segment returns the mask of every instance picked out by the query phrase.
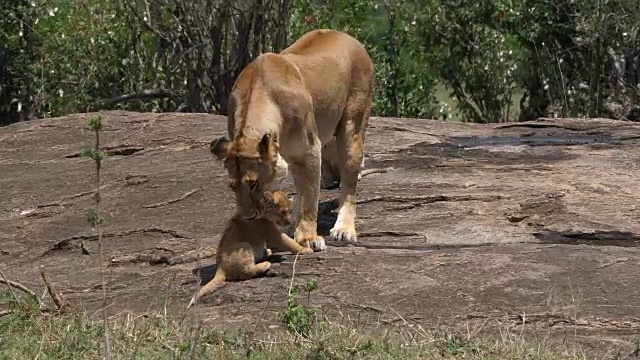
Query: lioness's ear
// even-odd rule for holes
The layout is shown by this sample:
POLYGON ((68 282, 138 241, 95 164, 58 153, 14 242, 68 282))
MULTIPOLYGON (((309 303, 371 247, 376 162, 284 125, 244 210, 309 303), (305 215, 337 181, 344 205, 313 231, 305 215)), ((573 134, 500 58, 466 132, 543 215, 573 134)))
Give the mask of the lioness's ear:
POLYGON ((268 131, 262 138, 259 145, 259 151, 262 158, 272 159, 273 160, 277 159, 278 153, 278 144, 277 135, 271 131, 268 131))
POLYGON ((210 150, 212 154, 222 161, 227 157, 230 141, 225 135, 221 137, 213 140, 210 144, 210 150))

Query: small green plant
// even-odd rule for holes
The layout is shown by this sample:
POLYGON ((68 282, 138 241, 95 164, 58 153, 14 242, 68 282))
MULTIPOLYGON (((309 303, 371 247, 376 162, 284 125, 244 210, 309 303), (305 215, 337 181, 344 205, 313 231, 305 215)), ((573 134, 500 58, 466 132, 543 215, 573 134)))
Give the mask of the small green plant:
POLYGON ((98 246, 100 270, 100 274, 103 302, 103 307, 102 311, 103 315, 105 346, 105 358, 108 360, 111 358, 111 351, 108 324, 107 305, 107 298, 103 257, 103 247, 101 226, 102 222, 100 215, 100 173, 102 161, 105 153, 100 150, 100 132, 103 126, 102 118, 99 116, 94 116, 86 122, 86 127, 95 133, 95 148, 86 150, 83 155, 90 158, 95 162, 96 170, 96 189, 94 194, 95 208, 89 210, 87 216, 88 221, 96 231, 98 236, 98 246))
POLYGON ((312 327, 315 321, 315 310, 310 307, 310 294, 318 288, 317 280, 313 279, 308 281, 305 285, 295 285, 290 287, 288 295, 288 300, 287 309, 277 314, 278 320, 285 324, 288 330, 305 338, 309 336, 312 327), (300 303, 300 293, 302 288, 307 294, 307 302, 306 306, 300 303))
MULTIPOLYGON (((9 317, 12 320, 22 321, 27 320, 40 313, 40 304, 37 299, 32 296, 28 296, 23 298, 18 298, 12 290, 4 290, 0 292, 0 305, 9 310, 2 314, 9 317)), ((0 326, 0 333, 2 330, 2 326, 0 326)))

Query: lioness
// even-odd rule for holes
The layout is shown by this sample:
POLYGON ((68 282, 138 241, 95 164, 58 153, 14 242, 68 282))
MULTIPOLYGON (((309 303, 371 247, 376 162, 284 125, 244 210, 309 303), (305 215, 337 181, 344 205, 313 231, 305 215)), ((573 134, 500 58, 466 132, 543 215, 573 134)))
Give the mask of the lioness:
POLYGON ((365 133, 370 112, 374 78, 374 66, 366 50, 359 41, 348 35, 337 31, 322 29, 309 32, 278 54, 266 53, 259 56, 244 68, 236 80, 229 99, 228 118, 228 138, 223 136, 211 142, 211 152, 225 164, 240 212, 245 219, 252 219, 258 216, 256 208, 263 191, 272 189, 278 180, 282 167, 288 164, 294 180, 297 195, 294 207, 295 240, 300 244, 320 251, 326 248, 324 239, 317 234, 317 210, 320 182, 321 148, 335 136, 339 160, 341 192, 337 219, 330 233, 332 240, 355 241, 356 187, 363 156, 365 133))
POLYGON ((259 218, 248 220, 242 218, 241 214, 237 214, 232 217, 224 231, 217 249, 216 262, 217 267, 215 277, 201 288, 197 294, 192 298, 188 306, 189 308, 201 297, 224 285, 225 281, 246 280, 262 275, 270 269, 271 263, 263 259, 272 254, 270 248, 274 246, 290 251, 294 254, 304 254, 313 253, 312 249, 303 247, 285 234, 281 233, 276 224, 287 224, 289 220, 292 206, 292 202, 283 191, 277 191, 273 193, 266 191, 259 207, 262 213, 259 218))

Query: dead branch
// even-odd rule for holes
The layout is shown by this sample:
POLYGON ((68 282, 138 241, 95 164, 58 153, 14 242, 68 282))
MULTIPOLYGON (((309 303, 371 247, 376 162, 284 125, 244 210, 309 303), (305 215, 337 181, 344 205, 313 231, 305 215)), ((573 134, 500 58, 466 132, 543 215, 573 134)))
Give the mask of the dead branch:
POLYGON ((97 101, 87 107, 87 112, 96 111, 119 103, 128 101, 137 100, 145 100, 161 98, 171 98, 175 96, 173 92, 168 90, 160 89, 154 90, 146 90, 139 93, 128 94, 107 99, 97 101))
POLYGON ((169 249, 160 248, 156 248, 156 249, 149 251, 141 253, 129 255, 119 256, 113 257, 110 261, 110 265, 117 265, 129 263, 148 263, 149 265, 168 264, 171 262, 174 251, 169 249))
POLYGON ((214 257, 217 253, 216 249, 213 247, 207 250, 193 250, 189 251, 182 255, 173 257, 168 261, 168 265, 173 265, 187 263, 203 259, 214 257))
POLYGON ((513 123, 495 126, 494 125, 494 129, 501 129, 521 127, 528 128, 539 128, 537 129, 553 128, 562 129, 572 131, 584 131, 589 129, 578 126, 573 126, 560 124, 556 124, 547 122, 522 122, 520 123, 513 123))
MULTIPOLYGON (((1 270, 0 271, 0 275, 2 278, 0 281, 1 282, 8 285, 9 289, 10 292, 15 301, 18 301, 18 299, 16 295, 11 286, 17 286, 15 285, 14 285, 9 281, 1 270)), ((32 291, 31 293, 35 296, 35 295, 32 291)), ((18 285, 21 285, 19 284, 15 283, 18 285)), ((27 287, 23 288, 26 289, 26 288, 27 287)))
POLYGON ((410 129, 405 127, 389 125, 385 125, 381 126, 377 125, 372 125, 371 128, 381 128, 387 130, 402 132, 408 132, 417 134, 426 135, 438 138, 443 138, 447 136, 442 134, 437 134, 423 131, 410 129))
POLYGON ((396 231, 376 231, 374 232, 364 232, 358 233, 358 237, 364 238, 367 237, 384 237, 388 236, 397 237, 424 237, 423 233, 412 232, 396 231))
POLYGON ((503 196, 497 195, 482 196, 466 195, 457 196, 455 195, 451 196, 447 195, 431 195, 427 196, 376 196, 369 198, 359 199, 356 204, 361 204, 380 201, 383 202, 409 203, 414 202, 420 202, 420 204, 449 201, 453 202, 466 201, 483 201, 487 202, 500 200, 505 198, 503 196))
POLYGON ((40 272, 42 278, 46 286, 48 292, 57 308, 59 313, 65 313, 71 310, 71 306, 64 298, 61 293, 55 290, 55 289, 49 282, 47 278, 43 267, 41 267, 40 272))
POLYGON ((2 271, 0 271, 0 282, 8 286, 14 297, 17 301, 17 297, 11 288, 15 288, 24 292, 31 296, 36 300, 38 304, 40 309, 44 311, 46 308, 42 303, 39 297, 31 290, 25 286, 17 282, 13 281, 7 279, 2 271))
POLYGON ((361 178, 375 173, 387 173, 389 169, 390 170, 393 168, 368 168, 370 169, 365 169, 360 172, 360 174, 359 174, 361 178))
POLYGON ((13 281, 7 279, 1 271, 0 272, 1 276, 2 274, 2 279, 0 279, 0 283, 2 283, 8 286, 12 292, 11 288, 14 288, 22 291, 28 294, 37 299, 38 298, 36 294, 25 286, 17 282, 13 281))
MULTIPOLYGON (((157 233, 170 235, 175 238, 184 239, 188 239, 189 237, 175 230, 158 228, 138 228, 117 232, 101 234, 103 238, 127 236, 140 233, 157 233)), ((55 243, 51 246, 42 254, 40 256, 46 256, 53 252, 79 246, 77 242, 88 241, 96 241, 99 237, 96 235, 78 235, 60 240, 55 243)))
POLYGON ((192 190, 177 198, 166 201, 161 202, 147 205, 143 205, 144 208, 155 208, 175 203, 183 200, 201 190, 202 189, 194 189, 196 190, 192 190))

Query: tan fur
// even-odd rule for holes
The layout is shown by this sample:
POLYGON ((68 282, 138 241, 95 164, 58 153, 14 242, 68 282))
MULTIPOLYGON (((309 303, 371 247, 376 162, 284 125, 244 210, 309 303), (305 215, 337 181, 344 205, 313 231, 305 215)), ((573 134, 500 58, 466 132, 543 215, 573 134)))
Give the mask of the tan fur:
MULTIPOLYGON (((340 169, 337 145, 335 136, 331 141, 323 145, 322 152, 321 177, 321 189, 333 189, 340 186, 340 169)), ((361 163, 360 170, 358 174, 358 180, 360 180, 363 176, 365 164, 363 155, 361 163)), ((367 174, 372 172, 370 170, 367 174)))
POLYGON ((279 54, 270 53, 262 54, 245 67, 237 79, 230 97, 228 113, 228 139, 224 137, 213 140, 211 152, 225 163, 241 214, 246 219, 259 217, 257 202, 261 193, 278 185, 283 161, 291 171, 297 194, 294 209, 295 240, 300 244, 322 251, 326 248, 323 238, 317 234, 317 208, 321 177, 321 152, 323 144, 327 144, 335 137, 341 188, 338 217, 330 235, 335 240, 356 241, 355 219, 356 187, 363 157, 365 132, 369 117, 373 87, 374 66, 365 48, 353 37, 334 30, 315 30, 306 34, 279 54))
POLYGON ((217 249, 216 262, 217 267, 215 277, 201 288, 198 293, 189 304, 190 308, 198 299, 224 285, 226 281, 234 281, 247 280, 264 274, 270 269, 271 263, 264 259, 271 254, 270 247, 277 247, 290 251, 294 254, 304 254, 313 253, 312 249, 302 247, 287 235, 280 232, 276 224, 288 224, 292 207, 292 201, 281 191, 265 192, 262 204, 263 217, 259 219, 246 220, 239 214, 234 215, 225 229, 217 249))

